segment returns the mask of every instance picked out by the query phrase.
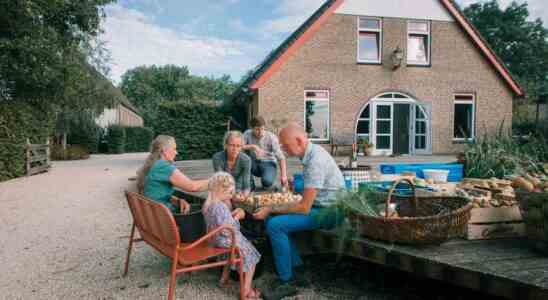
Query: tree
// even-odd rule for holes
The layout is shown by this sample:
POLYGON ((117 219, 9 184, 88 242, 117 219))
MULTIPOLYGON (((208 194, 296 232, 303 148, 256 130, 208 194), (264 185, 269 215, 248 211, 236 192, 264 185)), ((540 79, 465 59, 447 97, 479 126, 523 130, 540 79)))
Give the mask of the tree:
POLYGON ((142 66, 129 70, 122 75, 122 80, 120 86, 121 90, 127 97, 143 114, 144 121, 147 126, 153 126, 154 121, 157 117, 158 108, 161 103, 166 102, 207 102, 216 101, 221 102, 230 96, 235 89, 235 85, 227 74, 217 79, 210 77, 204 77, 191 75, 187 67, 171 65, 159 66, 154 65, 152 66, 142 66))
POLYGON ((68 86, 86 80, 85 76, 79 76, 86 68, 83 62, 87 60, 81 58, 85 48, 90 49, 89 44, 99 32, 100 19, 105 16, 102 7, 114 0, 97 0, 79 1, 63 0, 49 1, 27 0, 0 1, 0 70, 0 100, 12 99, 21 101, 46 102, 50 104, 55 104, 59 101, 65 101, 63 95, 68 86))
POLYGON ((473 4, 463 10, 465 14, 478 30, 527 92, 530 99, 536 99, 540 89, 548 77, 548 30, 543 25, 541 20, 528 21, 529 14, 527 3, 519 4, 513 2, 503 11, 496 0, 486 2, 473 4))

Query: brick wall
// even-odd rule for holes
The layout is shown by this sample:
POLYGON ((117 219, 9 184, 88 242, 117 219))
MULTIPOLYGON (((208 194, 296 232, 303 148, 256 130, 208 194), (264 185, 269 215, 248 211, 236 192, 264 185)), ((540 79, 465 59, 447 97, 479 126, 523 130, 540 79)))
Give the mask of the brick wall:
POLYGON ((432 127, 433 153, 447 153, 459 151, 463 145, 453 144, 453 93, 474 93, 476 97, 476 136, 480 136, 486 131, 495 130, 504 118, 506 125, 510 126, 512 113, 512 92, 494 69, 459 27, 457 23, 433 21, 431 33, 432 44, 431 67, 407 67, 404 60, 402 67, 393 71, 389 62, 389 53, 399 45, 405 52, 407 35, 407 20, 392 18, 383 18, 383 65, 358 64, 356 60, 357 44, 357 17, 348 15, 332 15, 312 38, 305 43, 258 91, 258 113, 268 120, 277 119, 285 119, 303 124, 304 104, 303 93, 304 89, 329 89, 331 94, 331 135, 347 135, 353 132, 357 115, 369 99, 383 92, 396 91, 405 93, 419 100, 432 103, 432 127))

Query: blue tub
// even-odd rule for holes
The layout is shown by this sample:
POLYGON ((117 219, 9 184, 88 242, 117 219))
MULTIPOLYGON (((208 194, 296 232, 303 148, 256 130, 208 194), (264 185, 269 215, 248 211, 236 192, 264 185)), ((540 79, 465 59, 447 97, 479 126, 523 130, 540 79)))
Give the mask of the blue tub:
MULTIPOLYGON (((375 188, 378 192, 388 192, 393 185, 395 181, 372 181, 366 182, 359 183, 359 188, 371 187, 375 188)), ((405 182, 400 182, 396 187, 394 192, 398 195, 403 196, 413 196, 413 191, 409 184, 405 182)), ((421 189, 431 191, 433 191, 433 189, 429 187, 419 187, 415 186, 416 189, 421 189)))
POLYGON ((381 164, 380 169, 381 173, 386 174, 399 174, 403 172, 408 171, 415 172, 418 178, 424 178, 423 169, 436 169, 447 170, 449 171, 448 178, 448 182, 458 182, 462 180, 463 176, 463 165, 456 163, 427 163, 405 164, 381 164))

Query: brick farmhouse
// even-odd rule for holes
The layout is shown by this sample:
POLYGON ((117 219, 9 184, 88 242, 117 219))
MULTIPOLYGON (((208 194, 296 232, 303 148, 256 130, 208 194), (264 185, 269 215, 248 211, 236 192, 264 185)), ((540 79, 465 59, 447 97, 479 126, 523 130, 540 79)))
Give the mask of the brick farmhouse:
POLYGON ((313 141, 324 144, 362 142, 366 140, 374 144, 374 155, 409 154, 431 154, 454 153, 462 150, 463 142, 496 131, 502 123, 507 127, 511 125, 513 99, 524 95, 524 91, 452 0, 392 0, 374 1, 352 0, 328 0, 285 41, 266 58, 239 87, 233 96, 233 100, 241 104, 248 121, 257 114, 265 117, 271 128, 288 121, 294 121, 303 125, 313 141))

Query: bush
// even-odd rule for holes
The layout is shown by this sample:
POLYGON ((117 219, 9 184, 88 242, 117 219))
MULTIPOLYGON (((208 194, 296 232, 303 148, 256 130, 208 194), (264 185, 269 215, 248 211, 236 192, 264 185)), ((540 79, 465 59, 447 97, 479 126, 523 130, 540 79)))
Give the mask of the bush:
POLYGON ((88 159, 90 155, 86 148, 81 145, 67 145, 67 148, 64 150, 61 145, 53 145, 51 148, 51 160, 73 160, 88 159))
POLYGON ((225 124, 228 117, 225 113, 221 112, 219 108, 212 104, 203 103, 173 102, 164 103, 159 106, 158 116, 153 125, 154 130, 158 134, 167 134, 176 138, 179 153, 176 159, 183 159, 187 160, 198 159, 209 159, 216 152, 222 150, 222 139, 226 129, 225 124))
POLYGON ((53 132, 54 125, 53 120, 53 114, 49 111, 33 106, 30 103, 6 101, 0 103, 0 182, 25 175, 26 168, 25 146, 28 137, 31 143, 43 144, 53 132))
POLYGON ((108 145, 108 153, 115 154, 120 154, 125 152, 126 136, 125 128, 121 126, 117 125, 110 125, 107 130, 106 140, 108 145))
POLYGON ((136 152, 149 152, 150 145, 153 138, 153 133, 152 129, 145 127, 125 127, 126 137, 126 144, 125 151, 129 153, 136 152))
POLYGON ((102 129, 96 124, 94 119, 92 115, 87 113, 82 113, 77 115, 69 121, 69 133, 67 136, 67 143, 73 145, 81 145, 86 148, 88 153, 98 153, 98 147, 100 139, 102 135, 102 129))

